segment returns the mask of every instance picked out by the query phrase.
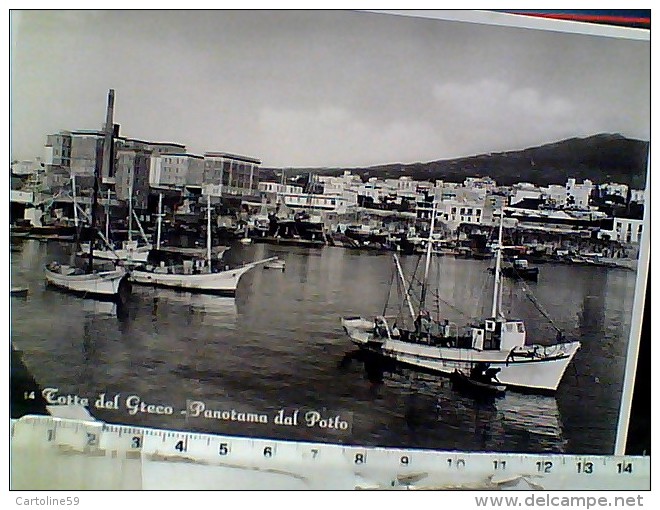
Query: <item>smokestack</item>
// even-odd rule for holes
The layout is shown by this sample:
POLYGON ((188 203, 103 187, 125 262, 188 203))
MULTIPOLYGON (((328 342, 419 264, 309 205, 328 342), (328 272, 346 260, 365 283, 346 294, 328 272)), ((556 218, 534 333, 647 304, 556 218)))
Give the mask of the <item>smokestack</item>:
POLYGON ((113 161, 114 121, 113 123, 114 107, 114 101, 115 93, 114 89, 109 89, 108 96, 106 122, 104 128, 103 164, 102 165, 102 179, 104 180, 110 177, 114 177, 113 161))

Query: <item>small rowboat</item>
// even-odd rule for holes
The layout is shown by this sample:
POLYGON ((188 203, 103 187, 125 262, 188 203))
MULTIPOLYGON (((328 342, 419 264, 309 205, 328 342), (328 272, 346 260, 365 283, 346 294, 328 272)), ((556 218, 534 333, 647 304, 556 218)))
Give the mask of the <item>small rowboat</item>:
POLYGON ((465 391, 469 391, 482 396, 500 396, 505 394, 507 388, 506 385, 495 382, 487 382, 477 380, 465 374, 458 370, 455 370, 451 377, 452 382, 454 386, 465 391))
POLYGON ((265 268, 272 269, 277 269, 284 270, 285 268, 285 261, 280 259, 276 259, 264 265, 265 268))
POLYGON ((10 290, 10 296, 19 297, 24 297, 28 295, 29 289, 26 287, 12 287, 10 290))

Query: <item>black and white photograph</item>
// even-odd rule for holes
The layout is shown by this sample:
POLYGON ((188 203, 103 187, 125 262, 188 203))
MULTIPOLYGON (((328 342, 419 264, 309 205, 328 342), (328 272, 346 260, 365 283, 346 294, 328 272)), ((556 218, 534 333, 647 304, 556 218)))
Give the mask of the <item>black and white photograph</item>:
POLYGON ((650 44, 648 32, 606 34, 465 21, 471 12, 439 11, 438 18, 355 11, 299 11, 19 10, 11 12, 10 45, 10 264, 11 418, 32 414, 174 431, 370 447, 472 452, 613 455, 625 440, 648 269, 648 169, 650 146, 650 44))

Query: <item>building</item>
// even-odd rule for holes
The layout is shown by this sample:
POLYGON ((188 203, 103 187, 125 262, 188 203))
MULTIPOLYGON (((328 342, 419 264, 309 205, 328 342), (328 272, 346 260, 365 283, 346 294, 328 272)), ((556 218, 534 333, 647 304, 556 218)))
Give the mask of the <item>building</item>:
POLYGON ((116 199, 124 201, 128 201, 132 193, 133 207, 136 209, 147 209, 149 192, 150 153, 148 151, 139 149, 121 149, 117 151, 117 159, 115 175, 115 187, 116 199))
POLYGON ((215 196, 230 197, 257 197, 259 193, 259 166, 262 161, 250 157, 220 152, 205 152, 204 157, 204 170, 203 179, 205 187, 205 193, 215 196))
POLYGON ((188 187, 192 187, 201 188, 204 183, 204 157, 188 153, 166 153, 159 155, 151 155, 151 159, 149 177, 149 182, 151 186, 162 186, 181 189, 188 187))
POLYGON ((578 184, 573 177, 566 182, 566 206, 580 209, 584 209, 588 208, 593 187, 592 181, 585 179, 582 184, 578 184))
POLYGON ((635 245, 641 243, 641 239, 643 227, 643 220, 637 219, 614 217, 612 230, 601 230, 599 237, 604 239, 609 237, 609 240, 616 241, 622 243, 635 245))
POLYGON ((634 202, 638 204, 644 204, 645 198, 645 190, 630 189, 630 202, 634 202))
MULTIPOLYGON (((518 183, 511 187, 510 205, 514 205, 528 199, 537 200, 541 200, 543 196, 543 192, 542 189, 531 183, 518 183)), ((560 186, 561 192, 557 195, 561 197, 562 203, 564 200, 564 188, 560 186)))

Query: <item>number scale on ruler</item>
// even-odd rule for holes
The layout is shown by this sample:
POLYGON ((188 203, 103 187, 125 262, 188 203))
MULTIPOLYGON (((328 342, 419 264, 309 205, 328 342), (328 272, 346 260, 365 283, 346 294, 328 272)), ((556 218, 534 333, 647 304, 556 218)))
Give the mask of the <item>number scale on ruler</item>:
MULTIPOLYGON (((33 452, 51 463, 52 471, 59 473, 77 472, 80 480, 67 479, 70 488, 121 489, 136 481, 115 477, 112 487, 98 485, 109 479, 84 470, 70 470, 80 464, 80 458, 93 458, 96 469, 109 470, 127 467, 127 462, 137 464, 141 489, 257 489, 261 488, 318 489, 365 489, 388 488, 403 489, 444 488, 487 489, 526 488, 575 490, 584 489, 648 489, 650 485, 650 457, 532 454, 474 453, 392 448, 377 448, 207 434, 62 419, 43 416, 26 416, 12 423, 12 461, 20 464, 12 466, 14 488, 61 488, 39 485, 27 471, 29 466, 20 466, 21 458, 28 459, 33 452), (23 486, 36 482, 40 487, 23 486), (96 481, 85 480, 86 475, 96 481)), ((57 483, 57 476, 49 482, 57 483)))

